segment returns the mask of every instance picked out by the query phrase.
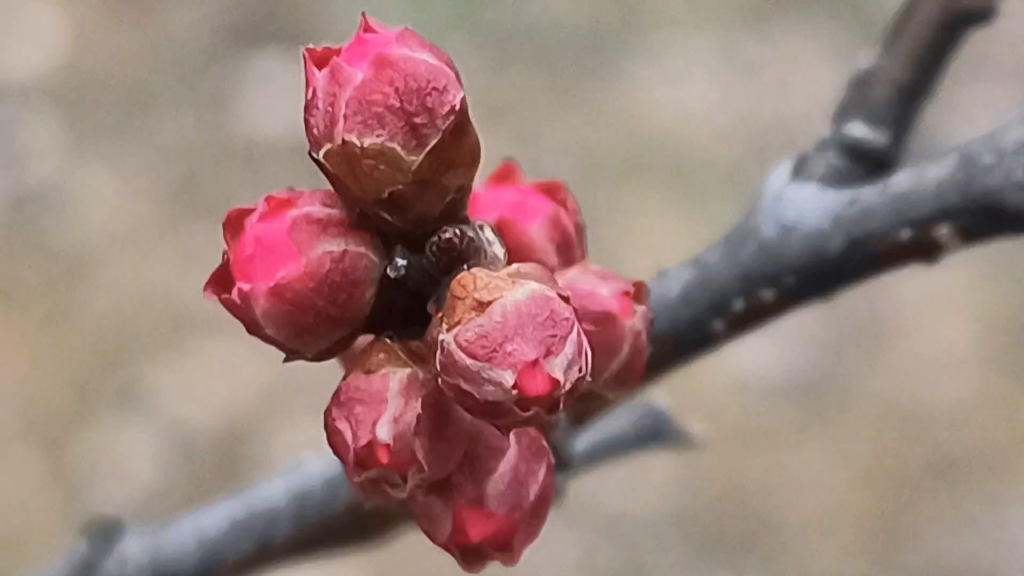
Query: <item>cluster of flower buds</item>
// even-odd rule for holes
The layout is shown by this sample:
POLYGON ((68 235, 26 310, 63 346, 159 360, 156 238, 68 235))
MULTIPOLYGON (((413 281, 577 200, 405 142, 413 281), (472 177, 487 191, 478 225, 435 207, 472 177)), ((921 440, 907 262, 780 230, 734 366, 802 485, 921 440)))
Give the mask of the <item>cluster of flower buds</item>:
POLYGON ((345 372, 323 415, 327 441, 355 488, 364 498, 403 502, 429 540, 452 555, 466 571, 477 572, 492 560, 513 566, 541 532, 554 498, 554 460, 547 436, 547 421, 585 395, 619 396, 641 385, 648 353, 647 335, 651 321, 644 283, 629 281, 588 263, 585 230, 578 206, 563 182, 527 180, 514 160, 506 160, 474 189, 481 147, 470 118, 461 78, 449 57, 408 28, 390 29, 364 15, 355 36, 345 46, 308 48, 303 52, 306 76, 305 124, 310 155, 332 186, 326 190, 283 190, 271 193, 252 207, 233 208, 224 218, 224 257, 205 285, 205 295, 218 301, 252 335, 284 352, 285 360, 338 360, 345 372))

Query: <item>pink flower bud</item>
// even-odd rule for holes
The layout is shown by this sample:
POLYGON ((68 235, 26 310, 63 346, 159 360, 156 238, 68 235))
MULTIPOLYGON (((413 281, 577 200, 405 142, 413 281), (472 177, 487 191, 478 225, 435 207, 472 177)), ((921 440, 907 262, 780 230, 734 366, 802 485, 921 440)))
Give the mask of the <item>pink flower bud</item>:
POLYGON ((324 413, 324 421, 328 444, 344 466, 346 473, 356 490, 366 498, 403 498, 421 483, 448 475, 462 456, 468 439, 463 433, 468 417, 437 389, 427 347, 421 343, 374 340, 359 352, 344 380, 340 383, 324 413))
POLYGON ((340 353, 357 334, 373 303, 377 284, 385 266, 383 250, 378 240, 369 232, 356 226, 352 213, 345 209, 336 195, 328 190, 289 190, 270 193, 254 207, 233 208, 224 218, 223 231, 226 246, 221 264, 212 273, 204 288, 205 295, 220 302, 251 334, 285 353, 287 361, 299 359, 314 361, 328 360, 340 353))
POLYGON ((442 225, 464 219, 465 207, 480 160, 480 143, 470 119, 462 81, 449 56, 408 28, 391 29, 363 15, 353 40, 341 47, 310 47, 304 50, 306 84, 305 123, 310 155, 345 202, 374 217, 391 232, 402 234, 430 232, 442 225))
POLYGON ((438 345, 437 366, 442 387, 473 414, 503 425, 560 409, 563 396, 575 385, 588 377, 590 366, 590 350, 573 309, 564 293, 560 292, 551 273, 538 264, 516 264, 496 272, 481 268, 475 268, 459 274, 451 283, 445 304, 433 329, 438 345))
POLYGON ((593 389, 616 396, 634 389, 643 383, 648 355, 648 334, 653 318, 647 307, 647 286, 642 282, 631 282, 611 272, 584 262, 555 274, 560 287, 569 292, 572 305, 576 308, 577 314, 593 354, 591 377, 593 389))
POLYGON ((505 243, 510 263, 531 262, 541 264, 554 271, 576 264, 586 257, 586 238, 585 227, 575 199, 561 181, 547 181, 527 182, 518 164, 513 160, 506 160, 485 181, 483 185, 475 189, 469 199, 468 212, 470 218, 491 224, 505 243))
POLYGON ((450 476, 430 484, 423 490, 414 494, 411 501, 415 521, 430 540, 453 556, 466 572, 480 572, 490 561, 497 561, 507 566, 513 566, 518 563, 524 550, 539 536, 554 500, 554 465, 551 451, 543 435, 534 428, 517 428, 507 437, 485 422, 476 421, 471 442, 458 466, 450 476))

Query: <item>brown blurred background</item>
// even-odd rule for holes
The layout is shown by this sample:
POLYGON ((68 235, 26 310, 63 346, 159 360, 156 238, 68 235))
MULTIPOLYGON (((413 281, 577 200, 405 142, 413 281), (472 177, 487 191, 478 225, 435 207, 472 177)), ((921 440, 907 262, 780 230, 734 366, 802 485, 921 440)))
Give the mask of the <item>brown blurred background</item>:
MULTIPOLYGON (((772 163, 811 144, 822 133, 850 70, 876 44, 898 0, 633 0, 405 1, 288 0, 0 0, 0 574, 26 573, 56 558, 84 520, 101 511, 139 522, 165 519, 280 469, 307 452, 324 449, 319 414, 337 380, 334 366, 281 366, 280 354, 250 338, 217 306, 202 299, 201 286, 219 258, 221 214, 279 187, 323 185, 304 152, 301 45, 348 40, 362 8, 389 25, 409 24, 451 53, 466 79, 472 113, 485 143, 484 174, 506 155, 516 155, 531 176, 566 178, 584 207, 595 261, 643 279, 707 246, 740 217, 772 163)), ((700 452, 648 454, 611 464, 578 479, 517 572, 553 576, 646 574, 755 575, 1021 575, 1024 567, 1024 256, 1021 242, 1004 242, 956 255, 937 267, 903 270, 796 313, 681 370, 656 388, 680 416, 703 426, 709 445, 700 452)), ((915 154, 929 154, 995 127, 1024 101, 1024 3, 1012 1, 997 24, 971 38, 917 131, 915 154)), ((385 545, 267 572, 283 575, 457 574, 455 563, 411 529, 385 545)))

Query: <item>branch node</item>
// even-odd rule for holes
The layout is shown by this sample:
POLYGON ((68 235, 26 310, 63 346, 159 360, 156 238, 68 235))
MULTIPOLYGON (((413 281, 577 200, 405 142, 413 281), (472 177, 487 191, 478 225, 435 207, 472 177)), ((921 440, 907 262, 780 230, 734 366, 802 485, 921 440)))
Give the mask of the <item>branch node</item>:
POLYGON ((996 14, 998 0, 907 0, 891 23, 881 47, 873 62, 854 73, 834 114, 831 133, 801 162, 798 177, 840 187, 868 181, 889 171, 898 164, 908 135, 921 107, 930 95, 960 41, 970 29, 987 22, 996 14))

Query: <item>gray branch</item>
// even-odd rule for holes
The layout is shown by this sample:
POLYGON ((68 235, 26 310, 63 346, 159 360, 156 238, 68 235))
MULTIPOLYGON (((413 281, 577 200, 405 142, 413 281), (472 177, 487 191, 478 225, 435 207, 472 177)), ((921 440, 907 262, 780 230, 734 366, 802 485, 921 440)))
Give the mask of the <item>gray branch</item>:
POLYGON ((833 116, 832 131, 809 152, 782 163, 769 175, 753 208, 723 239, 691 260, 660 274, 650 285, 655 320, 650 370, 651 378, 791 309, 899 266, 915 262, 934 262, 949 251, 1002 235, 1024 231, 1024 118, 1018 117, 993 132, 937 158, 894 171, 915 118, 965 33, 995 16, 998 0, 906 0, 891 24, 877 56, 871 64, 853 75, 833 116))
MULTIPOLYGON (((165 524, 128 528, 116 520, 100 520, 89 524, 84 539, 59 564, 44 572, 42 576, 200 576, 244 574, 254 569, 332 549, 347 548, 377 542, 407 523, 407 516, 400 507, 368 505, 355 495, 336 457, 327 451, 307 457, 288 469, 224 499, 165 524)), ((694 443, 693 436, 679 428, 664 408, 645 400, 634 400, 567 434, 557 447, 559 484, 588 467, 640 451, 663 447, 686 448, 694 443)))
POLYGON ((1002 127, 943 156, 898 171, 882 179, 858 187, 839 189, 793 178, 794 161, 785 162, 772 173, 752 211, 720 241, 690 261, 662 273, 651 284, 652 309, 656 310, 650 371, 653 377, 798 305, 827 296, 858 281, 912 262, 933 262, 953 250, 996 237, 1024 231, 1024 117, 1019 116, 1002 127))
MULTIPOLYGON (((1024 230, 1024 115, 992 132, 936 158, 896 170, 906 139, 918 112, 965 32, 995 15, 997 0, 907 0, 894 20, 874 62, 853 76, 834 116, 832 131, 808 152, 783 163, 770 174, 754 207, 723 239, 693 259, 658 275, 650 282, 653 325, 650 379, 796 307, 891 269, 914 262, 934 262, 952 250, 1024 230)), ((129 528, 117 521, 93 522, 83 540, 47 576, 205 576, 237 574, 322 551, 379 542, 407 520, 399 509, 367 506, 354 496, 337 461, 325 452, 221 501, 159 526, 129 528)), ((592 465, 645 448, 693 443, 663 410, 648 402, 631 402, 604 413, 590 405, 555 443, 561 480, 592 465)))

